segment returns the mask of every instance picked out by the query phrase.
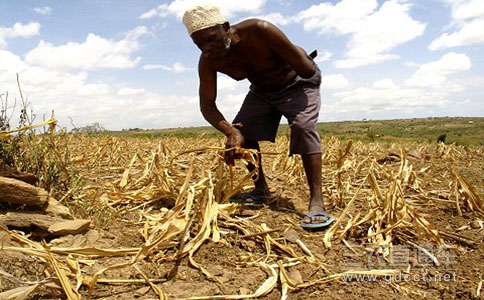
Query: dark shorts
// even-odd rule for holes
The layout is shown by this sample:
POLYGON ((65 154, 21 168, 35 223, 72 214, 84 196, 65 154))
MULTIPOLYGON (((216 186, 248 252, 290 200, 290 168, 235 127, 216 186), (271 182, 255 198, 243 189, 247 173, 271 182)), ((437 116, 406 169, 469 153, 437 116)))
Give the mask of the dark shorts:
POLYGON ((306 79, 297 76, 291 84, 280 90, 275 92, 265 93, 258 92, 251 86, 250 90, 245 99, 239 112, 232 123, 242 123, 241 131, 246 139, 257 141, 269 141, 274 142, 282 114, 287 118, 291 131, 290 150, 290 154, 306 154, 321 153, 321 141, 319 133, 315 128, 318 118, 321 104, 320 93, 321 75, 320 71, 316 66, 317 70, 313 77, 306 79))

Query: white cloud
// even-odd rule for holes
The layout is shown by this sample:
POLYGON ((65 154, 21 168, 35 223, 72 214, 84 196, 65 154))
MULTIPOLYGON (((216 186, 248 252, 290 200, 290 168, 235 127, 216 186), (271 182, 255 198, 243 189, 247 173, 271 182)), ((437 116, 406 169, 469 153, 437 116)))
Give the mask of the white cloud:
POLYGON ((321 63, 330 60, 333 54, 331 52, 327 51, 322 51, 322 52, 318 54, 314 61, 317 63, 321 63))
POLYGON ((253 16, 254 17, 247 17, 250 18, 256 18, 264 20, 269 22, 277 26, 285 26, 290 24, 294 22, 294 18, 287 16, 283 16, 282 14, 278 13, 269 13, 269 14, 253 16))
POLYGON ((433 41, 429 46, 429 50, 436 50, 484 43, 484 1, 480 0, 460 0, 458 1, 447 1, 452 7, 452 17, 453 21, 450 26, 446 26, 446 28, 457 28, 453 33, 445 32, 433 41))
POLYGON ((349 49, 346 55, 349 59, 334 62, 336 67, 349 68, 390 60, 399 57, 392 54, 387 54, 388 51, 401 44, 411 40, 420 35, 424 32, 425 25, 412 19, 408 14, 409 4, 402 4, 395 1, 388 1, 383 4, 379 10, 371 15, 362 23, 362 27, 355 32, 349 44, 349 49))
POLYGON ((64 97, 69 97, 71 93, 77 94, 77 92, 85 83, 88 76, 86 72, 70 73, 42 68, 34 66, 27 69, 20 73, 20 79, 26 89, 26 91, 37 92, 41 91, 41 95, 37 94, 36 97, 43 97, 48 96, 50 99, 49 93, 64 97))
POLYGON ((456 105, 464 105, 468 104, 472 102, 470 99, 464 99, 466 100, 456 102, 456 105))
POLYGON ((446 93, 440 92, 431 92, 420 89, 408 88, 404 88, 394 85, 395 86, 384 88, 373 88, 361 87, 351 90, 336 93, 332 96, 338 100, 327 108, 332 112, 354 112, 375 113, 387 111, 393 111, 398 112, 407 111, 411 111, 424 108, 445 107, 450 103, 446 93))
POLYGON ((336 68, 354 68, 372 64, 381 63, 399 58, 399 55, 387 54, 369 54, 371 55, 356 57, 349 57, 342 60, 338 60, 333 63, 336 68))
POLYGON ((391 80, 392 79, 387 78, 376 81, 376 82, 373 83, 373 88, 378 89, 394 89, 399 87, 391 80))
POLYGON ((472 0, 468 1, 453 1, 454 5, 453 4, 452 15, 453 19, 462 20, 469 19, 477 17, 484 17, 484 2, 481 0, 472 0))
POLYGON ((299 13, 296 18, 298 22, 302 23, 306 31, 316 30, 321 34, 334 34, 341 35, 350 34, 351 38, 347 46, 346 58, 335 62, 335 68, 353 68, 382 62, 398 58, 397 55, 387 53, 392 49, 421 35, 424 31, 426 25, 413 19, 409 14, 410 5, 404 1, 393 0, 384 2, 378 10, 378 2, 374 0, 343 0, 335 4, 325 3, 312 6, 308 9, 299 13))
MULTIPOLYGON (((464 54, 448 53, 438 60, 421 65, 412 78, 405 82, 406 86, 400 85, 389 78, 385 78, 375 81, 371 87, 360 86, 331 94, 322 106, 322 117, 331 116, 336 116, 353 119, 357 116, 361 117, 382 118, 382 116, 391 117, 413 117, 417 114, 424 116, 431 114, 435 111, 445 112, 451 110, 455 112, 454 108, 458 100, 468 97, 461 93, 464 87, 469 88, 471 84, 460 78, 452 79, 446 78, 455 72, 467 70, 471 64, 469 58, 464 54)), ((471 81, 477 83, 481 78, 477 77, 471 81)), ((464 109, 464 113, 470 109, 464 109)))
POLYGON ((50 15, 52 11, 51 7, 45 6, 43 7, 35 7, 34 10, 37 14, 42 15, 50 15))
POLYGON ((26 62, 30 64, 41 66, 45 68, 69 70, 75 69, 82 70, 93 70, 107 68, 114 68, 121 69, 134 67, 141 59, 139 57, 132 59, 131 54, 142 47, 141 46, 138 39, 147 33, 146 27, 141 26, 135 28, 127 33, 124 39, 117 41, 106 39, 91 33, 87 37, 84 43, 80 43, 70 42, 64 45, 59 46, 55 46, 42 40, 37 47, 26 54, 26 62))
POLYGON ((416 105, 420 106, 421 104, 416 101, 410 101, 415 100, 422 94, 416 89, 400 89, 398 86, 390 89, 372 88, 360 87, 349 91, 345 91, 332 94, 337 98, 341 99, 339 103, 344 104, 357 106, 361 105, 364 107, 373 107, 377 108, 382 104, 386 104, 389 106, 395 106, 396 102, 394 101, 401 101, 398 106, 416 105), (404 99, 409 99, 407 104, 404 99))
POLYGON ((417 63, 412 61, 407 61, 402 64, 406 67, 417 67, 421 66, 417 63))
POLYGON ((28 65, 23 62, 20 57, 16 55, 11 52, 3 50, 0 50, 0 71, 5 71, 20 72, 28 68, 28 65))
POLYGON ((484 19, 477 19, 472 21, 464 23, 458 31, 450 34, 449 33, 445 33, 433 41, 429 46, 429 50, 436 50, 449 48, 453 47, 464 46, 474 44, 484 44, 484 19))
POLYGON ((447 77, 453 73, 470 69, 471 65, 471 61, 468 55, 451 52, 444 55, 438 60, 421 65, 419 68, 410 79, 406 80, 405 85, 413 87, 423 87, 442 88, 444 83, 447 81, 447 77))
POLYGON ((146 93, 146 90, 142 88, 136 88, 138 89, 132 88, 123 88, 118 91, 118 95, 125 96, 127 96, 142 95, 146 93))
POLYGON ((110 86, 104 83, 99 83, 101 84, 86 84, 82 86, 78 89, 78 94, 82 96, 99 96, 108 95, 110 92, 110 86))
POLYGON ((6 47, 6 39, 12 38, 21 37, 25 38, 34 36, 39 35, 39 33, 41 26, 38 22, 32 22, 28 24, 16 23, 11 27, 0 27, 0 49, 6 47))
POLYGON ((217 90, 219 91, 228 90, 232 91, 236 89, 237 87, 237 81, 225 75, 219 75, 217 78, 217 90))
POLYGON ((240 12, 251 13, 258 13, 267 0, 254 0, 236 1, 214 0, 175 0, 168 4, 162 4, 144 13, 139 17, 142 19, 147 19, 155 17, 161 17, 174 16, 181 18, 184 12, 191 7, 198 5, 211 4, 218 6, 226 17, 231 17, 240 12))
POLYGON ((156 70, 160 69, 165 70, 171 70, 171 67, 165 65, 153 64, 146 64, 148 65, 143 65, 142 69, 143 68, 145 70, 156 70))
MULTIPOLYGON (((90 83, 87 72, 72 73, 59 70, 50 70, 40 67, 29 67, 20 73, 20 80, 23 94, 31 101, 36 116, 49 115, 53 109, 61 127, 70 127, 71 121, 67 118, 71 116, 77 126, 83 126, 97 121, 109 129, 116 129, 140 127, 145 128, 160 128, 197 125, 206 125, 200 113, 198 105, 198 96, 188 97, 169 95, 147 91, 142 88, 130 87, 125 87, 115 92, 116 88, 105 82, 90 83)), ((4 91, 8 91, 11 99, 18 98, 15 76, 15 72, 0 70, 0 85, 4 91)), ((12 120, 13 124, 18 120, 12 120)), ((18 115, 17 111, 14 116, 18 115)), ((37 118, 36 122, 41 119, 37 118)))
POLYGON ((143 66, 143 69, 146 70, 157 70, 161 69, 162 70, 169 71, 177 73, 180 73, 189 71, 193 71, 195 69, 187 67, 182 64, 178 62, 176 62, 171 66, 155 64, 148 64, 143 66))
POLYGON ((349 83, 347 79, 341 74, 337 74, 333 75, 323 75, 322 78, 322 88, 325 89, 340 89, 346 87, 349 83))
MULTIPOLYGON (((58 69, 49 69, 39 66, 30 66, 15 54, 4 50, 0 50, 0 60, 9 63, 0 65, 0 86, 3 91, 8 91, 11 99, 18 98, 15 73, 19 73, 20 81, 23 93, 32 103, 34 113, 38 116, 35 122, 39 121, 41 115, 50 115, 52 110, 59 121, 59 126, 71 127, 70 116, 78 127, 98 122, 110 129, 116 129, 140 127, 145 128, 161 128, 181 126, 206 125, 200 113, 198 105, 198 96, 184 97, 151 92, 139 87, 131 87, 127 86, 120 89, 116 85, 101 81, 91 82, 87 72, 58 69)), ((229 99, 226 103, 230 106, 234 103, 229 99)), ((12 115, 17 116, 18 110, 12 115)), ((13 123, 17 122, 14 117, 13 123)))
POLYGON ((246 96, 246 93, 240 93, 238 94, 230 94, 224 97, 219 97, 222 99, 217 100, 217 106, 219 109, 223 114, 226 120, 230 122, 234 119, 242 104, 246 96))
POLYGON ((302 23, 306 31, 318 30, 319 33, 324 34, 330 33, 343 34, 348 34, 353 33, 358 30, 358 25, 362 23, 366 17, 372 13, 377 8, 378 4, 376 0, 371 0, 367 1, 363 0, 343 0, 333 5, 327 1, 318 5, 313 5, 309 8, 301 12, 296 16, 296 20, 302 23))

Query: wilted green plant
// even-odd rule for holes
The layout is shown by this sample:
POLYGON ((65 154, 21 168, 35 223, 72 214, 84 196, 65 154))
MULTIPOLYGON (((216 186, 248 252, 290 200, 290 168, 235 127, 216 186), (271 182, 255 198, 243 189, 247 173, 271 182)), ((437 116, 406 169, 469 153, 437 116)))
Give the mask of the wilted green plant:
MULTIPOLYGON (((12 127, 11 118, 15 113, 16 104, 8 106, 8 92, 0 95, 1 108, 0 115, 0 133, 4 133, 0 137, 0 159, 9 165, 15 167, 19 170, 25 172, 35 175, 39 178, 38 185, 48 191, 58 199, 65 199, 66 191, 70 191, 69 195, 73 196, 72 190, 77 190, 76 185, 79 185, 80 181, 72 164, 68 144, 70 140, 69 136, 66 132, 62 132, 53 134, 47 133, 39 134, 32 128, 21 130, 12 134, 8 132, 12 127)), ((31 126, 36 117, 31 107, 31 103, 23 96, 17 76, 18 87, 21 99, 21 105, 19 119, 17 128, 22 128, 31 126)))

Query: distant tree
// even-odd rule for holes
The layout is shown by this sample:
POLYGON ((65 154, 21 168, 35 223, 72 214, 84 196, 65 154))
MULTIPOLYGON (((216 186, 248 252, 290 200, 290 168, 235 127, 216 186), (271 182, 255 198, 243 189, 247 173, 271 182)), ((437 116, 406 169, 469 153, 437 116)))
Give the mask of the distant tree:
POLYGON ((89 134, 98 134, 103 132, 106 130, 100 123, 96 122, 93 123, 82 127, 77 127, 71 130, 72 133, 89 134))
POLYGON ((440 143, 445 143, 446 139, 446 134, 442 134, 437 138, 437 142, 440 143))

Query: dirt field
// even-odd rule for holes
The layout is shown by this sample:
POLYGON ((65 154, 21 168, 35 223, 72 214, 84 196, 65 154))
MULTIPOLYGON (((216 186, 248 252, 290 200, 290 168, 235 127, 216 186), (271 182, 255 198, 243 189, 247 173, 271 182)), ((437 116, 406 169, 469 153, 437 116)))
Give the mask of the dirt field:
POLYGON ((307 207, 309 194, 300 158, 287 156, 287 139, 281 136, 275 144, 262 144, 263 161, 272 195, 266 206, 242 208, 226 202, 231 195, 252 189, 243 161, 232 170, 223 164, 220 153, 221 138, 145 138, 68 136, 61 142, 69 148, 68 158, 71 163, 66 171, 81 179, 78 184, 63 192, 70 194, 62 201, 79 217, 90 217, 94 223, 86 234, 45 241, 49 246, 42 245, 34 230, 28 235, 12 230, 2 233, 3 249, 0 256, 0 270, 14 276, 19 282, 0 276, 0 293, 21 286, 31 286, 51 277, 58 278, 63 275, 70 280, 59 289, 41 288, 31 294, 32 299, 64 298, 67 290, 70 298, 117 299, 183 299, 218 295, 222 299, 239 299, 257 296, 261 299, 344 299, 374 298, 389 299, 479 299, 484 293, 481 289, 484 278, 484 204, 484 147, 423 143, 399 144, 343 141, 326 137, 323 142, 323 190, 328 213, 339 220, 330 230, 309 232, 300 228, 299 222, 307 207), (287 238, 287 231, 296 232, 301 242, 296 243, 287 238))

